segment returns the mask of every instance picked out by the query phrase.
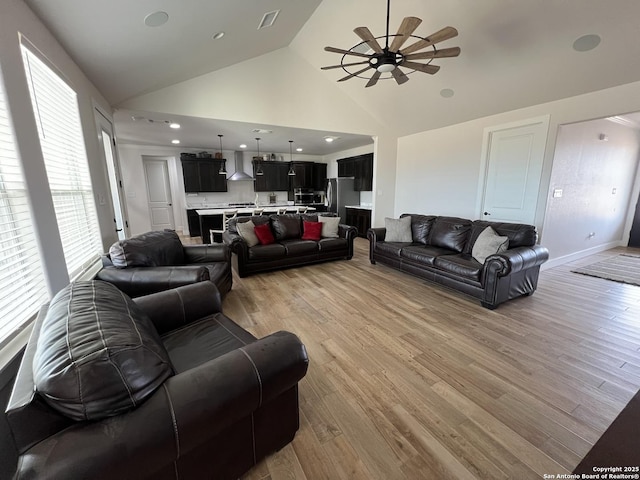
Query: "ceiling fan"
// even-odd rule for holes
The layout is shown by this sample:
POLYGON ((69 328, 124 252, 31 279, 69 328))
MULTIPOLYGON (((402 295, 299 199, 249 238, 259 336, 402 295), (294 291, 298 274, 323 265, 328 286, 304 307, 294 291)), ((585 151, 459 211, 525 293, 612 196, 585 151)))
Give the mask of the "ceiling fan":
POLYGON ((384 73, 392 74, 382 79, 394 78, 398 85, 406 83, 409 79, 406 73, 402 71, 400 67, 434 75, 441 67, 430 63, 436 58, 455 57, 460 54, 460 47, 437 49, 435 45, 443 41, 456 37, 458 32, 455 28, 448 26, 427 37, 420 37, 412 34, 423 20, 416 17, 405 17, 395 35, 389 35, 389 22, 390 0, 387 0, 386 35, 375 38, 367 27, 357 27, 353 31, 364 41, 347 50, 331 47, 325 47, 325 51, 343 54, 340 64, 320 68, 324 70, 341 68, 349 74, 337 81, 341 82, 354 77, 369 79, 366 88, 375 85, 384 73), (367 59, 360 62, 344 63, 348 55, 367 59), (402 48, 409 38, 419 39, 405 48, 402 48), (347 67, 356 67, 362 65, 367 65, 358 71, 350 71, 347 67), (377 40, 385 37, 385 45, 383 48, 377 40), (364 73, 371 69, 375 72, 369 77, 364 73), (428 59, 427 63, 421 63, 414 61, 428 59), (418 52, 430 47, 428 51, 418 52), (370 49, 374 53, 366 53, 370 49), (389 42, 392 36, 391 45, 389 42))

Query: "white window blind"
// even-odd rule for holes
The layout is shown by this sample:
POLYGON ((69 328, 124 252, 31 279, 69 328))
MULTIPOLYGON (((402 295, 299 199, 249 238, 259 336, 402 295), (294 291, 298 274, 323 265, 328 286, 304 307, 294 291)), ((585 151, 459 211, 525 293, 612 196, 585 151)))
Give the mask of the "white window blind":
POLYGON ((0 77, 0 344, 29 320, 48 299, 48 291, 43 277, 39 251, 35 240, 23 172, 16 151, 12 126, 9 117, 4 89, 0 77))
POLYGON ((79 114, 76 94, 70 86, 23 44, 22 49, 32 102, 41 142, 41 146, 67 267, 70 278, 74 278, 99 258, 102 248, 93 193, 79 114))

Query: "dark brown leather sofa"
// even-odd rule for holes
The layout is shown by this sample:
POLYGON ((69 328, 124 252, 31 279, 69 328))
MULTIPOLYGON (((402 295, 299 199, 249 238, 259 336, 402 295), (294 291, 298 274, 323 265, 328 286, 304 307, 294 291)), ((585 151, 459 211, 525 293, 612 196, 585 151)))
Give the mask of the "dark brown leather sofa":
POLYGON ((457 290, 480 300, 484 307, 491 309, 508 300, 524 295, 531 295, 537 287, 540 265, 548 259, 548 249, 536 244, 537 234, 533 225, 468 220, 462 218, 413 214, 402 214, 401 218, 411 216, 412 243, 385 242, 386 228, 373 228, 368 230, 367 235, 370 242, 370 260, 372 264, 379 262, 397 269, 457 290), (498 234, 510 238, 507 251, 487 257, 483 265, 475 260, 471 254, 474 243, 482 231, 490 225, 498 234))
POLYGON ((290 443, 299 427, 297 383, 306 373, 308 362, 306 350, 294 334, 281 331, 258 340, 221 313, 220 296, 212 282, 202 282, 132 300, 109 283, 94 281, 75 283, 62 290, 38 316, 18 373, 6 415, 20 457, 14 479, 236 479, 268 454, 290 443))
POLYGON ((340 223, 338 230, 338 238, 322 238, 318 241, 301 239, 303 232, 303 221, 318 221, 318 216, 314 214, 285 214, 281 215, 239 217, 230 221, 228 229, 222 234, 223 241, 236 254, 238 275, 242 277, 255 273, 279 269, 287 267, 300 266, 332 260, 353 258, 353 245, 354 239, 357 235, 357 228, 340 223), (255 225, 269 224, 274 235, 276 244, 249 246, 238 233, 236 226, 238 222, 244 222, 252 220, 255 225))
POLYGON ((214 283, 223 297, 232 287, 231 253, 228 247, 222 244, 204 245, 182 245, 179 236, 172 230, 147 232, 115 243, 111 246, 108 253, 102 256, 103 268, 95 277, 113 284, 132 298, 202 281, 210 281, 214 283))

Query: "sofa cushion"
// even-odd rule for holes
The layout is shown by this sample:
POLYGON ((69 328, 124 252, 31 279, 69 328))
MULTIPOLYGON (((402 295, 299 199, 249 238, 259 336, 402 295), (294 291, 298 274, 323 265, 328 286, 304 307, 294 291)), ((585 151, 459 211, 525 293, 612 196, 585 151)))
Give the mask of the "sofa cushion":
POLYGON ((318 219, 322 224, 322 238, 335 238, 339 237, 338 230, 341 218, 337 217, 319 216, 318 219))
POLYGON ((247 244, 248 247, 252 247, 260 243, 260 242, 254 230, 256 225, 250 219, 249 221, 236 224, 237 232, 247 244))
POLYGON ((321 235, 323 223, 319 222, 315 222, 303 221, 303 231, 302 240, 311 240, 318 241, 321 239, 321 235))
POLYGON ((451 255, 454 253, 450 250, 437 247, 412 244, 403 248, 399 256, 418 263, 423 263, 427 265, 434 265, 435 258, 444 255, 451 255))
POLYGON ((228 223, 227 230, 231 233, 235 234, 239 234, 237 228, 237 224, 252 221, 255 226, 265 224, 270 222, 269 216, 263 215, 257 216, 243 216, 230 219, 228 223))
POLYGON ((298 239, 302 237, 300 216, 296 214, 285 214, 281 215, 270 215, 271 225, 276 241, 278 241, 289 239, 298 239))
POLYGON ((438 268, 458 276, 470 279, 480 283, 480 279, 483 266, 469 255, 465 254, 455 254, 453 255, 446 255, 440 256, 435 259, 435 266, 438 268))
POLYGON ((33 362, 33 372, 36 391, 53 408, 62 414, 77 421, 95 420, 120 414, 139 405, 152 394, 173 372, 171 362, 156 330, 149 319, 132 300, 110 283, 95 280, 88 282, 75 282, 61 290, 52 300, 42 324, 33 362))
POLYGON ((397 219, 386 217, 384 221, 386 230, 385 241, 390 242, 397 242, 412 243, 411 216, 404 216, 403 218, 397 219))
POLYGON ((395 257, 399 257, 402 249, 407 247, 411 245, 411 243, 389 242, 383 241, 385 242, 376 242, 375 247, 375 252, 387 256, 395 257))
POLYGON ((183 246, 177 233, 171 230, 165 230, 163 231, 152 231, 123 240, 117 242, 112 245, 109 250, 111 261, 115 267, 121 268, 132 267, 150 267, 179 265, 184 264, 184 257, 183 246))
POLYGON ((282 258, 286 256, 286 249, 282 244, 278 243, 273 243, 268 245, 258 245, 253 247, 248 250, 249 256, 249 261, 265 261, 276 260, 282 258))
POLYGON ((466 246, 464 252, 471 254, 473 246, 480 233, 490 226, 495 230, 498 235, 508 237, 509 241, 509 248, 514 248, 524 246, 532 246, 536 244, 537 236, 536 227, 532 225, 501 222, 492 222, 481 220, 477 220, 473 222, 470 236, 466 246))
POLYGON ((275 239, 269 224, 261 224, 263 225, 258 225, 254 227, 254 231, 261 245, 269 245, 274 243, 275 239))
POLYGON ((509 241, 508 237, 498 235, 492 227, 488 226, 483 230, 474 243, 472 250, 472 257, 480 263, 483 264, 488 256, 503 252, 507 250, 509 245, 509 241))
POLYGON ((470 233, 472 221, 454 217, 437 217, 434 222, 431 230, 428 244, 434 246, 452 250, 459 253, 463 251, 470 233))
POLYGON ((409 216, 411 217, 411 223, 412 239, 413 243, 419 243, 424 245, 428 245, 428 240, 432 225, 437 217, 432 215, 431 216, 415 214, 403 214, 399 217, 402 218, 409 216))
POLYGON ((280 242, 285 248, 287 256, 297 256, 310 255, 318 252, 318 245, 317 241, 297 239, 291 239, 280 242))
POLYGON ((345 251, 345 255, 348 247, 348 242, 346 238, 324 238, 317 242, 320 252, 329 252, 334 251, 341 250, 345 251))

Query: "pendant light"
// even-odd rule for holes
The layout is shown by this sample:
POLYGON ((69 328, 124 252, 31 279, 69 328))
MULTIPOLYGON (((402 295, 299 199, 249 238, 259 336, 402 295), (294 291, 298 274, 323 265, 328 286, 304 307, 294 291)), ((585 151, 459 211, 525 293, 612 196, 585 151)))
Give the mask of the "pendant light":
MULTIPOLYGON (((263 176, 264 174, 261 162, 259 162, 257 167, 255 175, 258 176, 263 176)), ((257 142, 257 156, 260 157, 259 143, 260 139, 261 138, 257 137, 255 139, 257 142)))
MULTIPOLYGON (((227 175, 227 173, 225 165, 226 162, 223 161, 221 165, 221 167, 218 173, 221 175, 227 175)), ((223 135, 222 134, 218 134, 220 145, 220 157, 223 158, 222 145, 222 139, 223 135)))
POLYGON ((295 176, 296 174, 295 169, 294 171, 293 167, 292 148, 293 140, 289 140, 290 148, 290 162, 291 160, 290 167, 288 174, 290 176, 295 176))

